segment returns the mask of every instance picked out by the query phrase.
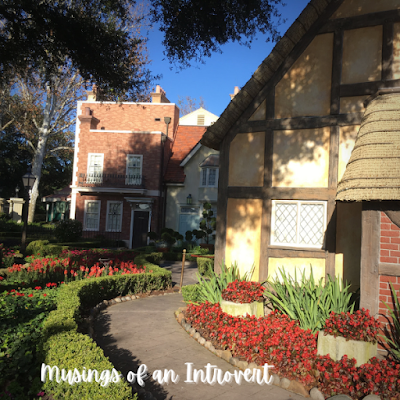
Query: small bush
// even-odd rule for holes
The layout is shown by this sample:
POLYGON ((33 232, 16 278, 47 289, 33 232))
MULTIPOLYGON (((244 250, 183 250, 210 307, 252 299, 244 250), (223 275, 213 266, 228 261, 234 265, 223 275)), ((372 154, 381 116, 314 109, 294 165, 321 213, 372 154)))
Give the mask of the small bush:
POLYGON ((211 277, 214 271, 214 260, 209 258, 196 257, 198 258, 196 258, 198 269, 199 274, 203 276, 211 277))
POLYGON ((58 223, 55 232, 56 239, 60 242, 74 242, 79 240, 82 236, 82 222, 75 220, 66 220, 58 223))
POLYGON ((193 285, 187 285, 182 287, 182 294, 183 298, 186 303, 194 303, 196 304, 200 302, 200 287, 197 283, 193 285))
POLYGON ((31 255, 41 253, 39 254, 44 255, 44 247, 49 244, 49 241, 47 240, 36 240, 31 242, 27 245, 26 250, 27 255, 31 255))

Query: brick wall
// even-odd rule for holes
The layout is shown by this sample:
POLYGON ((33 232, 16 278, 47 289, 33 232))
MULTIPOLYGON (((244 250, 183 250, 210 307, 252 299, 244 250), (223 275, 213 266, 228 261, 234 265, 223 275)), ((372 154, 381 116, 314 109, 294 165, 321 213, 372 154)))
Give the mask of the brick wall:
POLYGON ((391 221, 384 212, 381 212, 381 226, 380 249, 380 263, 389 263, 400 264, 400 229, 394 224, 391 221))

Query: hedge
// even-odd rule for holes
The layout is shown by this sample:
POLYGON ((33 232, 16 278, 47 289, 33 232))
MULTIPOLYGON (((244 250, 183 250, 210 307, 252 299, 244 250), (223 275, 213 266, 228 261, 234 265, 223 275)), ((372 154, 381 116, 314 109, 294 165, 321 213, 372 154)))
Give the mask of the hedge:
POLYGON ((199 303, 200 301, 199 297, 200 285, 196 284, 192 284, 194 285, 189 285, 183 286, 181 290, 183 298, 186 303, 199 303))
MULTIPOLYGON (((104 300, 115 298, 116 296, 164 289, 171 285, 171 272, 157 266, 145 257, 137 256, 134 261, 138 265, 145 265, 150 272, 139 274, 110 276, 73 282, 61 287, 57 300, 57 309, 51 312, 45 321, 43 331, 45 339, 43 347, 45 364, 52 367, 56 366, 61 370, 62 368, 81 371, 84 367, 97 370, 100 374, 103 370, 112 370, 113 366, 104 355, 102 349, 98 347, 93 340, 77 331, 82 306, 92 307, 104 300)), ((106 387, 102 387, 99 382, 84 383, 70 386, 67 382, 59 382, 47 380, 43 387, 46 392, 52 394, 54 398, 64 398, 80 400, 88 399, 93 400, 108 398, 115 400, 132 398, 131 389, 126 381, 122 380, 118 383, 112 383, 106 387)))
POLYGON ((198 269, 199 274, 203 276, 211 277, 214 270, 214 260, 209 258, 203 257, 198 257, 196 258, 198 269))

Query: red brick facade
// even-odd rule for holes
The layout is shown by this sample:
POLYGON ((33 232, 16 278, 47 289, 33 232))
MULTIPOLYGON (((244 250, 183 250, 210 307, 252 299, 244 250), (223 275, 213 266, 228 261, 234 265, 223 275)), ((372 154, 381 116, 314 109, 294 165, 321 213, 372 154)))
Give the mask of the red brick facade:
POLYGON ((85 225, 85 201, 100 201, 100 212, 98 232, 102 233, 107 231, 107 201, 114 201, 122 202, 122 221, 119 239, 125 241, 127 245, 131 245, 134 232, 132 217, 135 211, 145 212, 138 208, 141 203, 150 204, 149 217, 152 231, 158 231, 162 223, 163 207, 163 176, 169 159, 179 120, 179 109, 172 103, 121 103, 83 102, 78 104, 78 118, 72 191, 71 217, 81 221, 85 225), (141 178, 137 184, 127 184, 127 158, 128 154, 142 156, 141 178), (90 153, 102 155, 102 177, 99 182, 90 183, 87 176, 90 153), (165 117, 170 118, 170 123, 167 128, 165 121, 165 117), (163 161, 163 172, 159 170, 163 161), (169 138, 166 139, 167 129, 169 138))

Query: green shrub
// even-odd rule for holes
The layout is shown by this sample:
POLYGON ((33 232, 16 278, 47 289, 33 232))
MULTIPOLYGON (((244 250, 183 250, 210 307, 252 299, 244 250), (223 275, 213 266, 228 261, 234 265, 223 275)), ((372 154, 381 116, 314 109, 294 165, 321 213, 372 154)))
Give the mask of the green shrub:
POLYGON ((181 290, 183 298, 186 303, 199 303, 201 299, 200 298, 200 287, 197 283, 193 285, 189 285, 183 286, 181 290))
POLYGON ((353 312, 355 304, 349 291, 350 285, 344 285, 342 280, 337 277, 334 281, 328 274, 328 280, 324 287, 322 278, 316 283, 314 279, 312 270, 309 278, 306 278, 304 270, 298 283, 296 270, 294 279, 287 274, 284 269, 280 267, 279 271, 283 281, 281 283, 277 277, 272 282, 268 282, 268 286, 270 290, 265 293, 269 298, 274 308, 288 315, 291 319, 299 321, 301 328, 305 330, 310 329, 314 333, 322 329, 331 312, 339 313, 344 312, 353 312))
POLYGON ((58 242, 73 242, 77 241, 81 238, 82 234, 82 222, 75 220, 63 220, 65 221, 60 221, 57 225, 55 229, 55 235, 58 242))
POLYGON ((214 260, 209 258, 198 257, 196 258, 198 269, 199 275, 211 277, 214 271, 214 260))
POLYGON ((39 254, 44 255, 44 250, 45 246, 49 244, 49 241, 47 240, 36 240, 31 242, 27 245, 26 250, 27 255, 31 255, 41 253, 39 254))

